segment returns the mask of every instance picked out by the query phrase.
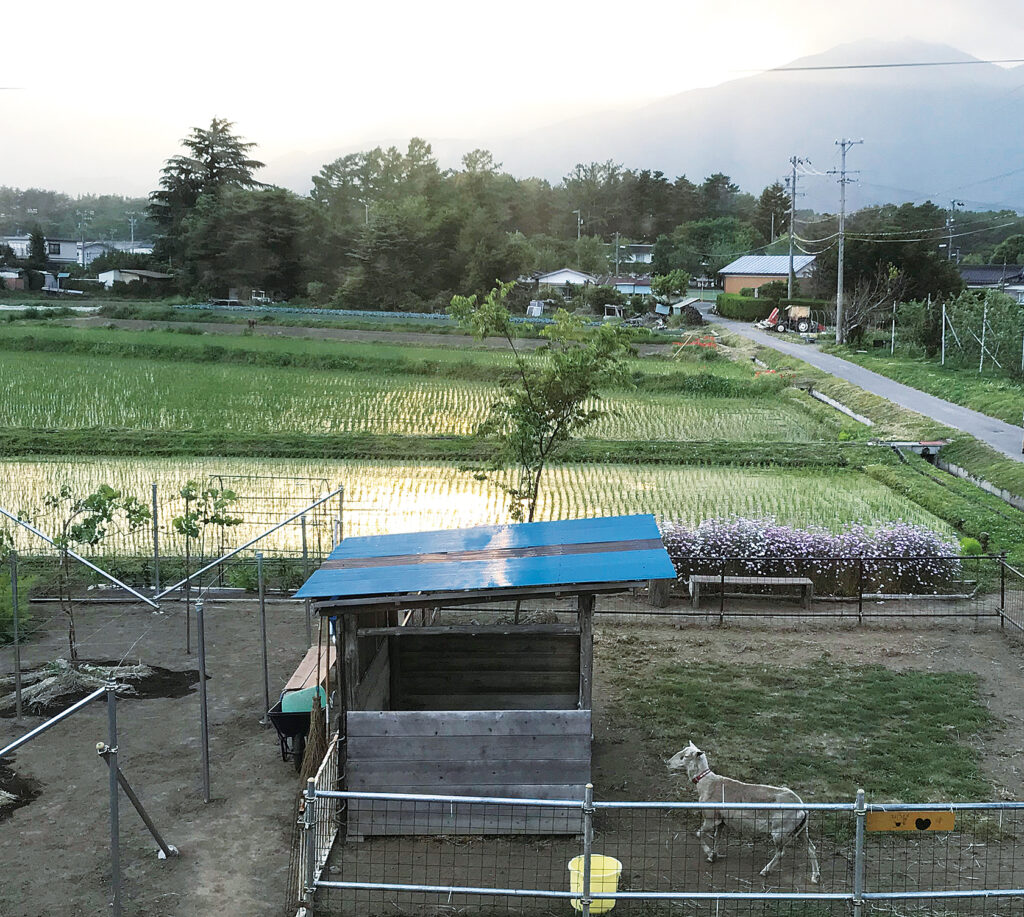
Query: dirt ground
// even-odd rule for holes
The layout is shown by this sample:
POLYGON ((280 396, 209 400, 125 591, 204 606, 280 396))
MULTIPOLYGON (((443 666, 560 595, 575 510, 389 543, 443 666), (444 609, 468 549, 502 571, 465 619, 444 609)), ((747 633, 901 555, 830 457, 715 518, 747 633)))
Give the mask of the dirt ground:
MULTIPOLYGON (((291 765, 281 762, 275 731, 259 726, 263 690, 255 602, 208 604, 207 625, 213 801, 205 806, 201 798, 197 691, 178 697, 126 699, 118 703, 121 765, 168 841, 179 848, 181 857, 164 862, 127 800, 120 802, 125 914, 146 917, 207 914, 278 915, 284 912, 293 806, 299 783, 291 765)), ((662 759, 670 750, 645 750, 644 723, 623 720, 610 687, 612 673, 634 671, 658 657, 699 663, 706 658, 802 663, 826 649, 849 663, 880 663, 898 669, 963 669, 980 675, 983 699, 1004 726, 978 749, 999 799, 1024 797, 1024 649, 1005 638, 991 622, 908 621, 909 626, 813 622, 716 624, 646 616, 599 618, 596 645, 594 782, 606 798, 687 799, 688 788, 667 784, 662 759)), ((0 913, 6 917, 103 914, 109 903, 107 773, 94 748, 107 735, 104 705, 96 703, 6 759, 17 780, 40 794, 0 822, 0 913)), ((180 606, 170 605, 159 615, 141 606, 88 605, 77 612, 82 657, 101 659, 124 657, 181 671, 195 670, 196 659, 184 653, 184 622, 180 606)), ((301 656, 304 641, 301 606, 281 602, 268 605, 270 692, 273 700, 301 656)), ((22 649, 26 667, 54 657, 65 648, 63 626, 51 605, 32 609, 39 618, 55 614, 49 634, 22 649)), ((27 716, 21 723, 0 718, 0 745, 41 722, 27 716)), ((4 651, 2 672, 10 672, 13 654, 4 651)))

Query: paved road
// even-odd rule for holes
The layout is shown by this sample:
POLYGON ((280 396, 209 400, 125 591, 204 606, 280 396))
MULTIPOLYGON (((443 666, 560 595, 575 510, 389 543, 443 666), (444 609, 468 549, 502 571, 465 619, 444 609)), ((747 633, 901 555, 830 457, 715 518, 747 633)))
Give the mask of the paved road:
POLYGON ((753 328, 750 324, 708 315, 708 319, 724 326, 729 330, 751 340, 802 360, 821 370, 911 410, 932 418, 945 425, 963 431, 988 444, 1005 455, 1018 461, 1024 461, 1022 446, 1024 439, 1024 429, 937 397, 888 378, 837 356, 821 352, 815 345, 795 343, 780 336, 753 328))

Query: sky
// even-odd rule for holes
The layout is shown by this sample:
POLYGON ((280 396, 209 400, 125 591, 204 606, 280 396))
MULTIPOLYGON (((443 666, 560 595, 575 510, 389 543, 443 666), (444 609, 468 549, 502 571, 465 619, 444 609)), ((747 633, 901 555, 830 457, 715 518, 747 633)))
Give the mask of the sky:
POLYGON ((160 167, 191 128, 221 116, 235 122, 237 133, 258 144, 257 156, 269 165, 259 177, 297 188, 296 166, 329 161, 342 153, 424 136, 442 150, 470 149, 489 138, 515 134, 588 112, 641 105, 658 98, 740 77, 857 39, 914 39, 951 44, 981 59, 1024 57, 1024 23, 1017 0, 860 0, 854 5, 805 0, 648 1, 635 6, 603 0, 376 2, 270 2, 98 0, 89 3, 49 0, 44 6, 22 3, 4 13, 5 40, 0 69, 4 116, 0 136, 0 185, 47 188, 72 193, 144 194, 156 187, 160 167))

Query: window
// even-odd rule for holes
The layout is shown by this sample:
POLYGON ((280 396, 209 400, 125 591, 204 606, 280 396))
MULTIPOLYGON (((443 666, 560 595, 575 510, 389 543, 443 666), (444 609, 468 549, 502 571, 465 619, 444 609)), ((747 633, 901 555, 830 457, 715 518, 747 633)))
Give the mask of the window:
POLYGON ((61 244, 58 242, 47 242, 47 251, 48 255, 61 255, 61 244))

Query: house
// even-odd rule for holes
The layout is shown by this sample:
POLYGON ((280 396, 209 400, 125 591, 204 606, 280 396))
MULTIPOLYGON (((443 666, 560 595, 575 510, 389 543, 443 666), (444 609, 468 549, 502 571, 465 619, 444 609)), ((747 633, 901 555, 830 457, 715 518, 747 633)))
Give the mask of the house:
POLYGON ((141 254, 152 254, 154 244, 150 241, 111 240, 107 241, 100 241, 86 242, 83 246, 79 244, 79 262, 87 266, 97 258, 103 255, 114 252, 141 254))
POLYGON ((584 286, 598 283, 598 278, 594 276, 578 270, 567 268, 563 268, 558 270, 537 275, 533 280, 540 286, 555 287, 576 286, 584 286))
MULTIPOLYGON (((77 263, 79 258, 78 251, 79 244, 75 240, 46 237, 45 241, 47 260, 54 263, 77 263)), ((0 244, 5 244, 9 246, 17 257, 23 259, 29 257, 30 241, 30 236, 24 235, 22 236, 10 236, 0 237, 0 244)))
POLYGON ((609 276, 600 280, 603 285, 612 286, 620 292, 626 295, 651 295, 651 275, 626 276, 622 274, 617 276, 609 276))
POLYGON ((1024 266, 1018 265, 1000 264, 998 265, 959 265, 958 269, 961 277, 968 289, 1002 289, 1008 285, 1015 285, 1024 282, 1024 266))
POLYGON ((625 263, 644 264, 652 264, 654 244, 639 243, 621 246, 625 263))
MULTIPOLYGON (((790 259, 788 255, 744 255, 727 265, 718 272, 723 277, 725 294, 738 293, 745 288, 756 288, 770 282, 788 279, 790 259)), ((795 255, 793 259, 793 268, 796 279, 803 279, 811 276, 814 268, 815 255, 795 255)))
POLYGON ((110 289, 115 282, 130 283, 138 282, 144 284, 165 282, 172 279, 173 275, 154 271, 139 269, 115 269, 99 273, 98 278, 105 288, 110 289))

